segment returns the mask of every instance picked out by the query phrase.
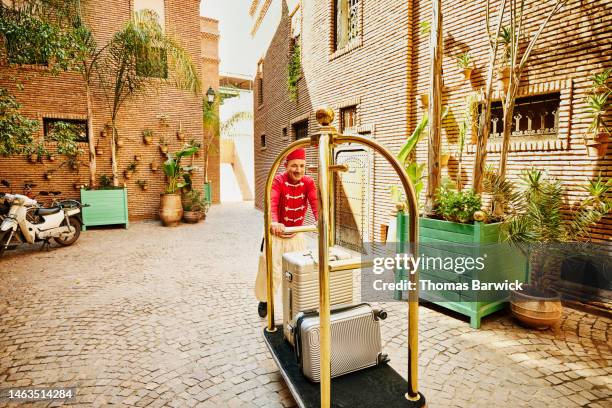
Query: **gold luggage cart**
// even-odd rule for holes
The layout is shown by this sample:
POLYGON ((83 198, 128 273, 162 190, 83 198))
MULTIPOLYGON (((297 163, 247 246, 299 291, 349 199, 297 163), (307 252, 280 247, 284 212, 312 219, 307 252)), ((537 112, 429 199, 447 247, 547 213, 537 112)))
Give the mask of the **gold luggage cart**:
MULTIPOLYGON (((329 274, 329 247, 334 245, 335 221, 332 216, 334 212, 333 171, 346 171, 346 167, 333 164, 333 148, 346 143, 355 143, 367 146, 384 157, 391 165, 399 176, 407 197, 407 209, 409 216, 409 240, 413 253, 418 253, 417 243, 418 220, 417 199, 414 188, 399 161, 385 148, 374 140, 361 136, 340 134, 331 126, 334 116, 333 109, 323 108, 316 111, 316 118, 322 127, 319 134, 293 142, 278 155, 269 172, 266 185, 264 204, 265 247, 267 274, 267 326, 264 331, 264 339, 290 390, 298 405, 305 408, 317 407, 384 408, 400 407, 417 408, 426 406, 425 398, 418 390, 418 290, 409 291, 408 302, 408 370, 407 381, 387 364, 380 365, 336 378, 331 379, 331 342, 329 274), (288 232, 318 232, 318 242, 320 341, 320 384, 311 383, 302 374, 290 345, 283 338, 282 326, 275 326, 272 263, 270 196, 273 180, 284 158, 295 149, 308 146, 316 147, 318 151, 318 198, 319 214, 318 225, 289 228, 288 232)), ((358 269, 367 265, 358 263, 354 265, 342 265, 341 269, 358 269)), ((418 270, 409 275, 413 286, 417 288, 418 270)))

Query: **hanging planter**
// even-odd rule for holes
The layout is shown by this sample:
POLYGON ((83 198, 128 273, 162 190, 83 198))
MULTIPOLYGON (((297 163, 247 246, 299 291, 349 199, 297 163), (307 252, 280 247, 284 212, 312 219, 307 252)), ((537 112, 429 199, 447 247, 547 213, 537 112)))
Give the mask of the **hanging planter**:
POLYGON ((585 143, 589 157, 602 158, 606 156, 608 148, 609 140, 609 135, 606 131, 601 131, 590 140, 585 140, 585 143))
POLYGON ((418 95, 418 99, 420 104, 423 109, 427 109, 429 106, 429 93, 423 93, 418 95))
POLYGON ((29 157, 29 161, 32 163, 37 163, 39 159, 39 158, 38 154, 31 154, 29 157))
POLYGON ((145 145, 149 145, 152 143, 153 137, 153 131, 148 129, 146 129, 142 131, 143 137, 143 141, 145 145))
POLYGON ((120 148, 124 146, 124 141, 121 139, 116 139, 116 146, 120 148))
POLYGON ((457 58, 457 63, 460 69, 462 69, 465 80, 470 80, 473 69, 472 67, 473 65, 472 59, 469 53, 470 52, 466 52, 462 54, 460 54, 457 58))
POLYGON ((471 77, 473 70, 472 68, 465 68, 467 69, 463 69, 463 74, 466 81, 469 81, 471 77))
POLYGON ((185 135, 182 129, 182 125, 179 121, 179 128, 176 133, 176 136, 179 141, 184 141, 185 139, 185 135))
POLYGON ((508 91, 510 80, 510 67, 506 66, 505 66, 498 69, 497 72, 498 86, 498 90, 506 92, 508 91))
POLYGON ((159 170, 159 164, 155 162, 151 162, 153 163, 150 163, 150 170, 153 172, 155 172, 159 170))
POLYGON ((48 171, 46 172, 45 172, 44 176, 45 180, 49 181, 52 180, 53 176, 53 172, 52 171, 48 171))
POLYGON ((56 158, 55 156, 51 154, 52 155, 50 155, 46 158, 51 162, 55 162, 56 158))
POLYGON ((135 183, 142 189, 140 190, 147 191, 148 189, 148 185, 146 181, 144 180, 139 180, 135 183))
POLYGON ((444 152, 440 154, 440 165, 441 167, 445 167, 447 166, 450 159, 450 153, 448 153, 444 152))
POLYGON ((95 151, 97 156, 103 155, 104 151, 102 148, 98 147, 96 147, 95 151))
POLYGON ((127 180, 129 180, 131 177, 131 172, 127 170, 125 170, 123 174, 124 174, 124 178, 127 180))
POLYGON ((134 157, 134 161, 136 162, 140 162, 141 160, 141 155, 135 155, 134 157))

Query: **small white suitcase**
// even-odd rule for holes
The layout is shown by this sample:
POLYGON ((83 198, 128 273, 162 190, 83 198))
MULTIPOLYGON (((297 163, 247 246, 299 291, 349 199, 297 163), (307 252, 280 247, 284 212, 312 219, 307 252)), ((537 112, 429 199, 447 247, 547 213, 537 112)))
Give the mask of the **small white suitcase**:
MULTIPOLYGON (((284 254, 282 263, 283 277, 282 285, 283 307, 283 330, 284 336, 292 345, 294 344, 293 331, 296 315, 300 312, 317 309, 319 304, 318 255, 309 250, 293 252, 284 254)), ((354 270, 344 270, 330 273, 330 305, 347 304, 353 304, 353 278, 354 270)), ((358 262, 361 260, 361 254, 339 247, 335 246, 330 248, 330 262, 354 260, 358 262)))

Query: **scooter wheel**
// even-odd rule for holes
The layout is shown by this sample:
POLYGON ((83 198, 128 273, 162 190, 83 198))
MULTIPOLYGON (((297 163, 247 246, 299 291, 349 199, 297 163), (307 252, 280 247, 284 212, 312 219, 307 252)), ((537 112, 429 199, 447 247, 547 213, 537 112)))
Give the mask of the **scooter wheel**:
POLYGON ((10 236, 8 231, 4 231, 6 232, 0 232, 0 258, 4 254, 7 241, 9 237, 10 236))
MULTIPOLYGON (((75 232, 70 238, 66 239, 58 238, 54 238, 55 242, 62 246, 69 246, 75 243, 78 239, 80 235, 82 227, 81 223, 79 219, 74 217, 70 217, 70 225, 75 228, 75 232)), ((62 226, 66 225, 64 220, 62 226)))

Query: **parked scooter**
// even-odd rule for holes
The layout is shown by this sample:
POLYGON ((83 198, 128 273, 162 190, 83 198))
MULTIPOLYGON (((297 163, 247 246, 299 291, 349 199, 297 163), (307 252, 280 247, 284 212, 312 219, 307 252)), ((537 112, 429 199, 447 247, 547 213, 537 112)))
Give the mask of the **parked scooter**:
MULTIPOLYGON (((10 209, 10 205, 2 198, 0 198, 0 223, 6 215, 8 215, 10 209)), ((7 180, 3 179, 1 181, 0 179, 0 184, 4 187, 8 189, 10 189, 11 184, 7 180)))
POLYGON ((0 225, 0 256, 10 245, 41 242, 48 247, 52 240, 63 246, 68 246, 76 242, 80 235, 82 226, 81 204, 74 200, 59 203, 51 208, 43 208, 38 205, 37 201, 24 195, 0 193, 0 198, 10 205, 10 209, 0 225))

